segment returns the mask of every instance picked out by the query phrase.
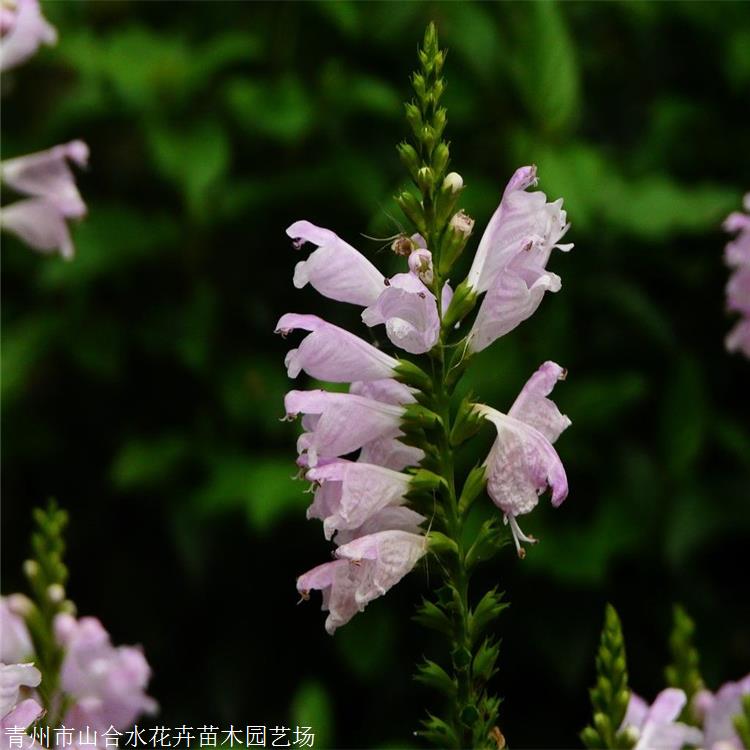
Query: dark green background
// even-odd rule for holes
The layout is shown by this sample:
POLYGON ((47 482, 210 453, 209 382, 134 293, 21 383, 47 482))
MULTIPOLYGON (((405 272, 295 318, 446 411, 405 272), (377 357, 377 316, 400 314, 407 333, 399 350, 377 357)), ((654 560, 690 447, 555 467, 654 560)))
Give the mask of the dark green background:
POLYGON ((43 5, 61 41, 3 79, 3 154, 15 156, 79 136, 91 145, 91 167, 79 180, 91 214, 75 231, 77 258, 71 263, 37 256, 11 239, 3 242, 4 589, 18 589, 32 506, 55 494, 71 512, 70 591, 82 614, 98 614, 118 642, 142 642, 154 670, 152 693, 161 701, 163 725, 312 723, 320 746, 405 747, 430 697, 410 679, 416 657, 440 653, 409 618, 428 577, 418 571, 330 639, 316 603, 296 607, 295 576, 331 554, 317 523, 305 523, 303 486, 292 481, 296 426, 282 423, 286 344, 272 336, 275 322, 284 311, 313 312, 356 329, 358 310, 291 287, 295 254, 283 230, 299 217, 332 228, 393 273, 396 260, 375 240, 398 232, 398 214, 391 197, 404 178, 393 147, 406 133, 401 107, 423 28, 433 18, 448 49, 446 101, 454 167, 466 178, 465 207, 477 220, 477 239, 514 168, 536 162, 547 195, 566 198, 575 250, 549 264, 564 279, 561 293, 548 295, 537 314, 478 358, 469 379, 482 400, 504 410, 539 362, 554 358, 571 372, 554 397, 574 422, 557 446, 569 474, 571 497, 556 511, 545 500, 522 526, 543 541, 520 563, 509 547, 477 578, 477 590, 499 582, 513 603, 500 620, 501 727, 513 747, 574 746, 588 713, 587 694, 604 601, 616 604, 626 628, 633 687, 650 698, 661 687, 672 601, 683 601, 695 619, 709 685, 750 672, 748 583, 750 445, 747 361, 722 350, 731 319, 724 313, 721 221, 750 187, 748 96, 750 88, 750 5, 746 3, 426 3, 54 2, 43 5))

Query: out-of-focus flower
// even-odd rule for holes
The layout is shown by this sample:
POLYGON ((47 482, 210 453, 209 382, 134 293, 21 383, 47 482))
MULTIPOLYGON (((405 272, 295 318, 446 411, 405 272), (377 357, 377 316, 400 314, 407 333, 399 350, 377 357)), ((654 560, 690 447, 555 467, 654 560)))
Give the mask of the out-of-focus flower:
POLYGON ((41 705, 33 698, 19 699, 23 688, 32 688, 40 685, 41 675, 38 669, 29 663, 11 664, 7 665, 0 662, 0 750, 8 750, 12 747, 23 750, 39 747, 32 737, 22 732, 43 715, 44 711, 41 705))
POLYGON ((22 63, 34 54, 41 44, 53 45, 57 40, 57 33, 54 27, 50 25, 42 15, 38 0, 0 0, 0 71, 8 70, 22 63))
POLYGON ((638 738, 633 750, 681 750, 684 745, 700 746, 703 736, 700 730, 677 721, 679 716, 687 701, 684 691, 674 688, 669 688, 662 691, 650 706, 639 696, 632 694, 621 729, 630 731, 638 738))
POLYGON ((481 305, 469 335, 468 349, 477 353, 531 316, 539 305, 546 291, 558 291, 562 285, 559 276, 545 270, 553 247, 566 251, 572 248, 572 244, 558 244, 569 228, 561 199, 549 204, 543 192, 527 192, 526 188, 537 184, 536 167, 530 166, 518 169, 507 185, 499 206, 490 221, 481 240, 467 279, 469 289, 475 294, 487 293, 481 305))
POLYGON ((328 633, 333 634, 337 628, 349 621, 356 613, 363 610, 370 601, 384 594, 410 572, 426 551, 426 538, 422 535, 399 530, 385 530, 366 535, 338 547, 335 554, 338 559, 319 566, 299 577, 297 581, 297 589, 305 599, 313 589, 321 590, 323 595, 323 610, 329 612, 325 626, 328 633))
POLYGON ((13 604, 14 598, 21 595, 14 595, 10 597, 0 597, 0 662, 7 664, 12 664, 26 661, 33 654, 33 646, 24 620, 14 609, 13 604))
POLYGON ((743 207, 747 213, 735 212, 729 215, 723 225, 725 230, 736 235, 725 247, 725 261, 732 271, 726 289, 728 311, 740 313, 740 319, 730 331, 725 340, 726 347, 730 352, 739 351, 750 359, 750 192, 744 196, 743 207))
POLYGON ((2 228, 13 233, 34 249, 47 253, 57 250, 65 259, 73 258, 74 248, 66 222, 70 219, 79 219, 85 215, 86 207, 77 189, 74 176, 68 164, 72 162, 80 166, 86 166, 88 159, 88 147, 81 141, 74 141, 40 152, 0 162, 0 178, 4 184, 21 194, 30 197, 0 208, 0 224, 2 228))
POLYGON ((705 750, 744 750, 743 744, 735 729, 733 719, 742 713, 742 696, 750 693, 750 674, 738 681, 726 683, 714 694, 707 690, 700 691, 693 699, 693 706, 695 711, 702 720, 705 750))
POLYGON ((568 495, 568 485, 564 468, 552 444, 571 423, 569 419, 560 413, 556 406, 548 397, 557 381, 565 377, 565 370, 553 362, 545 362, 526 383, 507 415, 485 405, 475 405, 476 411, 494 424, 497 430, 497 437, 486 460, 487 491, 495 504, 503 511, 505 520, 510 526, 519 556, 525 555, 520 542, 535 542, 535 538, 527 536, 520 530, 516 517, 529 512, 538 504, 538 497, 549 487, 552 492, 552 505, 557 508, 568 495))
POLYGON ((86 617, 77 620, 69 614, 59 614, 55 621, 56 636, 65 653, 61 671, 61 689, 73 702, 62 720, 66 726, 79 727, 87 726, 104 733, 111 725, 120 730, 130 726, 140 715, 156 712, 157 704, 145 691, 152 672, 141 650, 137 647, 125 646, 113 647, 108 634, 96 618, 86 617))

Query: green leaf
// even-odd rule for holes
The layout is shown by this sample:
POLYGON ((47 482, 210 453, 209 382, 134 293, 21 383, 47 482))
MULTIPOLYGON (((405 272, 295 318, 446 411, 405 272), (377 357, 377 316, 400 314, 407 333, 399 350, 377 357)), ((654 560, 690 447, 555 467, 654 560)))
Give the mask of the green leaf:
POLYGON ((453 625, 449 617, 442 609, 432 602, 424 598, 422 602, 419 606, 416 613, 413 617, 415 621, 424 626, 440 632, 449 637, 453 636, 453 625))
POLYGON ((516 72, 520 90, 528 108, 534 115, 540 128, 552 133, 569 130, 578 117, 581 109, 580 74, 573 44, 568 32, 561 3, 542 0, 524 6, 531 16, 525 29, 527 33, 520 57, 516 64, 516 72))
POLYGON ((322 748, 334 747, 334 714, 331 699, 325 687, 317 681, 308 680, 299 685, 292 700, 290 712, 290 722, 293 727, 309 727, 314 736, 314 746, 322 748))
POLYGON ((454 695, 457 688, 455 680, 450 677, 443 668, 431 660, 425 659, 422 663, 418 665, 414 679, 450 697, 454 695))

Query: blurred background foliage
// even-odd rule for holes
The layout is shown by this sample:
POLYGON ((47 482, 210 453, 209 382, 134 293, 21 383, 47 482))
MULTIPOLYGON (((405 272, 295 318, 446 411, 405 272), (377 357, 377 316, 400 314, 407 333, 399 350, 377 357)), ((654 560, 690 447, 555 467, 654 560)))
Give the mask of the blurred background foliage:
POLYGON ((449 51, 447 104, 454 165, 468 183, 465 206, 482 230, 515 166, 536 162, 547 195, 565 198, 576 249, 551 261, 565 285, 533 318, 478 357, 469 384, 486 401, 504 410, 538 363, 553 358, 571 371, 554 396, 575 424, 557 444, 572 484, 569 501, 557 511, 544 502, 523 527, 543 540, 521 564, 510 548, 478 577, 477 588, 500 582, 513 604, 501 619, 502 730, 514 747, 573 746, 586 719, 595 648, 605 600, 617 605, 627 634, 633 685, 649 698, 661 687, 672 601, 682 601, 695 618, 709 686, 750 671, 747 551, 750 540, 748 362, 725 354, 721 341, 731 322, 723 310, 722 220, 750 187, 747 120, 750 83, 750 6, 746 3, 398 3, 59 2, 44 5, 61 41, 3 80, 3 153, 9 157, 80 136, 92 147, 91 167, 79 180, 91 214, 75 231, 76 261, 40 258, 8 238, 3 243, 4 590, 18 588, 32 506, 53 494, 71 511, 71 591, 83 614, 98 614, 119 642, 142 642, 153 668, 162 724, 309 723, 319 732, 316 746, 405 747, 427 698, 409 676, 419 653, 437 654, 409 617, 427 576, 415 574, 330 639, 315 603, 297 608, 294 577, 331 554, 318 527, 303 520, 309 498, 293 480, 295 425, 281 423, 286 345, 271 332, 284 311, 314 312, 357 329, 357 311, 291 287, 295 254, 283 229, 299 217, 330 227, 393 273, 397 262, 378 240, 400 230, 392 195, 404 178, 393 148, 406 131, 401 108, 423 28, 433 18, 449 51))

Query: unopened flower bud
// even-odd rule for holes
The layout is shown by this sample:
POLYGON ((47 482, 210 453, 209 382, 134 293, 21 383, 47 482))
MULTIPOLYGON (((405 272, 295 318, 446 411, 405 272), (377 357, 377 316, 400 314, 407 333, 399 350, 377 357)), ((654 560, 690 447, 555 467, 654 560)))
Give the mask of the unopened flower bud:
POLYGON ((36 561, 32 559, 27 559, 23 564, 23 570, 25 575, 30 579, 35 578, 38 574, 40 569, 39 565, 36 561))
POLYGON ((443 183, 443 189, 455 193, 461 190, 464 185, 463 178, 456 172, 452 172, 445 176, 443 183))
POLYGON ((49 586, 47 590, 47 596, 50 601, 57 604, 63 601, 65 597, 65 590, 62 585, 56 583, 49 586))
POLYGON ((408 261, 409 268, 413 273, 419 277, 422 282, 428 286, 432 284, 434 277, 433 271, 432 256, 429 250, 421 248, 413 251, 409 256, 408 261))
POLYGON ((30 613, 34 606, 31 600, 26 596, 22 594, 13 594, 7 597, 7 606, 12 613, 24 618, 30 613))
POLYGON ((432 190, 434 179, 433 173, 430 167, 424 166, 419 169, 417 173, 417 182, 421 190, 426 193, 432 190))

